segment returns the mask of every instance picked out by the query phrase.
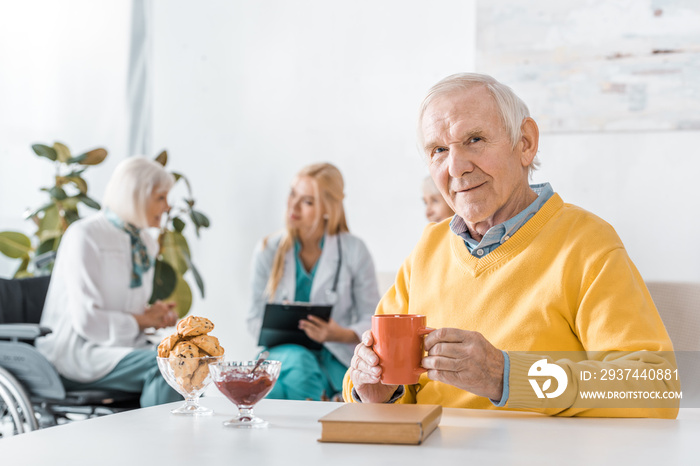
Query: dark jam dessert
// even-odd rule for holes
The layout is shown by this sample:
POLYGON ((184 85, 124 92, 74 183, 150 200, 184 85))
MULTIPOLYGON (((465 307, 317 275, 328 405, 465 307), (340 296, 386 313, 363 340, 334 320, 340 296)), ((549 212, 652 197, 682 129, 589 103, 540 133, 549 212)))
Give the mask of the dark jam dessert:
POLYGON ((256 372, 254 376, 250 377, 249 373, 245 371, 239 372, 230 372, 223 375, 222 380, 214 382, 218 389, 237 406, 253 406, 264 397, 272 388, 273 382, 269 375, 265 371, 256 372))

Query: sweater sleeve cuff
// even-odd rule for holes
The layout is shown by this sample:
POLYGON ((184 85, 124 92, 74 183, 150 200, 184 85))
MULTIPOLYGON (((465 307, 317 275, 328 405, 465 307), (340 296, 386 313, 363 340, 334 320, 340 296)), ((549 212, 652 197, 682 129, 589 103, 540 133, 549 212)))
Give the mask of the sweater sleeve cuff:
POLYGON ((500 401, 489 399, 496 407, 504 407, 509 399, 510 391, 509 379, 510 369, 510 359, 508 354, 506 351, 502 351, 504 359, 503 382, 503 388, 502 395, 500 401))
POLYGON ((541 408, 543 403, 536 397, 528 380, 529 378, 528 373, 530 368, 534 363, 543 358, 542 355, 524 353, 522 352, 513 352, 509 354, 510 363, 509 386, 509 398, 507 401, 507 407, 525 409, 541 408))

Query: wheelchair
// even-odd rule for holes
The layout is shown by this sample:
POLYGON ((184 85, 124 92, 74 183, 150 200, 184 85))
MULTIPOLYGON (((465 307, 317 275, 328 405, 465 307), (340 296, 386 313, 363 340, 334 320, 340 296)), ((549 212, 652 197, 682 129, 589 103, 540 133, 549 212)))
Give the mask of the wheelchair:
POLYGON ((94 390, 66 391, 56 368, 32 345, 36 339, 52 331, 39 325, 50 280, 50 275, 23 279, 0 279, 0 438, 61 424, 74 420, 90 418, 138 408, 140 394, 116 391, 94 390))

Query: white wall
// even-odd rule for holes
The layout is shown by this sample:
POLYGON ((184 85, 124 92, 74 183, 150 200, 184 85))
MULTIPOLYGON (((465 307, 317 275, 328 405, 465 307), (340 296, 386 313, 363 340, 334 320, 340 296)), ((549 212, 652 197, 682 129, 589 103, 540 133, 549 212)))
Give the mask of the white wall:
MULTIPOLYGON (((39 207, 48 201, 47 194, 40 192, 39 187, 53 185, 54 168, 49 160, 35 155, 31 148, 34 143, 52 144, 56 141, 65 143, 75 155, 99 147, 108 148, 109 154, 104 164, 89 169, 85 174, 91 196, 100 200, 112 167, 126 155, 126 82, 130 27, 130 4, 119 0, 92 1, 88 0, 28 0, 20 2, 0 2, 0 230, 17 230, 32 236, 35 230, 32 223, 22 220, 25 209, 39 207)), ((9 277, 19 264, 0 255, 0 276, 9 277)))
POLYGON ((327 160, 339 166, 346 180, 346 206, 351 230, 366 241, 379 270, 395 270, 412 247, 425 224, 419 183, 426 172, 415 146, 415 115, 423 93, 436 80, 456 70, 473 69, 474 56, 474 2, 441 1, 437 2, 363 0, 345 4, 316 0, 312 1, 202 2, 195 9, 186 1, 155 2, 155 29, 154 148, 168 148, 174 168, 182 168, 190 177, 201 209, 210 215, 213 225, 192 251, 205 280, 209 292, 205 301, 195 303, 195 312, 211 316, 230 357, 253 357, 255 345, 243 325, 249 302, 249 268, 253 246, 262 237, 281 228, 288 189, 293 175, 305 164, 327 160))
POLYGON ((680 131, 671 132, 541 135, 539 156, 542 163, 541 169, 535 174, 534 181, 550 181, 566 202, 576 204, 598 215, 614 226, 643 277, 648 281, 700 281, 700 216, 700 195, 698 191, 700 132, 680 131))
MULTIPOLYGON (((212 228, 190 241, 194 257, 208 287, 206 300, 195 298, 193 313, 211 317, 230 357, 252 357, 255 345, 242 323, 249 303, 248 272, 253 245, 259 238, 280 228, 288 185, 294 173, 304 164, 325 159, 338 165, 346 176, 346 202, 351 230, 366 240, 379 271, 393 271, 410 251, 424 224, 419 182, 426 172, 415 148, 415 114, 422 95, 432 83, 452 72, 474 70, 475 42, 474 1, 358 1, 346 4, 319 0, 248 2, 156 0, 153 5, 154 62, 154 149, 168 148, 171 166, 190 177, 199 206, 212 219, 212 228)), ((45 164, 30 152, 31 143, 62 140, 78 151, 102 145, 110 150, 109 163, 116 163, 126 149, 126 72, 129 14, 126 2, 34 1, 0 6, 0 230, 28 227, 19 217, 23 210, 44 200, 36 189, 51 173, 32 174, 45 164)), ((588 134, 542 134, 540 148, 542 166, 534 181, 549 180, 564 198, 598 214, 616 228, 645 279, 700 281, 699 206, 695 177, 700 171, 698 131, 588 134)), ((108 166, 93 170, 91 190, 101 199, 100 183, 110 174, 108 166)), ((7 276, 11 268, 0 257, 0 275, 7 276)))

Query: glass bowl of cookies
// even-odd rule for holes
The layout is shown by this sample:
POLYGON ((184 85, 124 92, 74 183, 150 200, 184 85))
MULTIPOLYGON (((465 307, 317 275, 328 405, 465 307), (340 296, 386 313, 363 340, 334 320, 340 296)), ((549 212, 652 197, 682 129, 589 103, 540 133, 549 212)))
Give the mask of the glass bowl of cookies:
POLYGON ((170 412, 174 414, 197 415, 213 414, 211 409, 199 405, 199 398, 212 381, 208 366, 224 360, 224 350, 219 343, 218 339, 208 334, 214 326, 207 318, 191 316, 182 320, 177 326, 177 333, 166 337, 158 347, 157 363, 162 375, 169 385, 185 398, 185 403, 170 412))

